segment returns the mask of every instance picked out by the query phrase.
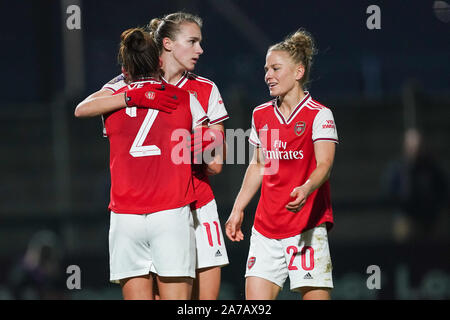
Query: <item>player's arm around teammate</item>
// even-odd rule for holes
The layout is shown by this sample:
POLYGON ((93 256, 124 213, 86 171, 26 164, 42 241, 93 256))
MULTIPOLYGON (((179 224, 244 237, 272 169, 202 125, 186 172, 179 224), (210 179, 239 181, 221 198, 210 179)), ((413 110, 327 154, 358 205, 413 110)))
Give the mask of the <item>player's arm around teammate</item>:
POLYGON ((126 107, 130 107, 137 104, 133 101, 131 101, 130 96, 134 97, 135 99, 139 100, 139 106, 158 110, 169 113, 176 109, 179 103, 179 100, 175 99, 172 92, 164 89, 164 86, 161 86, 160 90, 155 90, 155 95, 150 99, 145 96, 146 92, 145 88, 137 88, 131 89, 127 92, 120 93, 115 95, 110 90, 102 89, 92 94, 78 104, 75 110, 74 115, 79 118, 92 117, 103 115, 119 110, 126 107))
MULTIPOLYGON (((122 34, 118 60, 130 76, 130 86, 124 86, 117 93, 129 108, 108 114, 104 123, 110 146, 111 198, 110 204, 111 218, 109 237, 110 261, 110 281, 121 283, 124 299, 153 299, 153 291, 154 279, 150 274, 155 272, 161 299, 189 299, 195 274, 195 239, 190 204, 196 199, 192 182, 192 171, 189 163, 176 164, 171 157, 174 143, 171 139, 171 133, 178 129, 189 130, 208 118, 201 105, 185 91, 170 85, 163 85, 159 78, 159 53, 150 35, 141 29, 129 29, 122 34), (146 100, 157 100, 158 91, 171 91, 170 96, 177 96, 182 107, 176 110, 173 115, 153 110, 144 110, 146 100), (148 176, 141 173, 148 172, 148 176), (145 126, 146 131, 141 130, 145 126)), ((87 103, 96 97, 90 98, 87 103)))
MULTIPOLYGON (((219 131, 217 143, 224 139, 224 127, 222 123, 228 116, 217 86, 211 80, 189 73, 194 69, 195 65, 203 51, 200 45, 201 39, 201 19, 196 16, 181 12, 177 12, 160 19, 153 19, 149 25, 150 33, 158 47, 164 73, 164 82, 169 83, 186 90, 197 97, 210 120, 209 127, 212 133, 219 131)), ((221 266, 228 264, 228 258, 220 226, 217 209, 213 194, 207 178, 199 178, 194 174, 194 184, 200 187, 195 190, 201 199, 202 206, 195 207, 196 225, 197 249, 199 259, 193 297, 197 299, 217 299, 219 293, 221 266), (217 240, 212 241, 211 235, 217 233, 217 240)), ((116 92, 127 85, 126 72, 106 83, 101 90, 86 99, 77 108, 75 114, 80 117, 99 115, 125 107, 122 101, 103 98, 116 92)), ((200 167, 206 176, 221 173, 225 151, 223 143, 221 148, 214 149, 211 157, 201 155, 206 163, 200 167)))

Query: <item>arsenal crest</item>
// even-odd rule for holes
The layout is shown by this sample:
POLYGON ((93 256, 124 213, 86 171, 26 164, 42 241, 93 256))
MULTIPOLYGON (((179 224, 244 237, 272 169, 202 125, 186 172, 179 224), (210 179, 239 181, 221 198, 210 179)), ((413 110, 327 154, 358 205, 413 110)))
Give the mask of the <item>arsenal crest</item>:
POLYGON ((301 136, 304 132, 306 127, 306 123, 304 121, 300 121, 296 123, 294 129, 295 133, 297 136, 301 136))
POLYGON ((154 93, 156 92, 151 91, 147 91, 145 94, 146 98, 150 100, 153 100, 154 99, 156 94, 154 93))
POLYGON ((248 261, 248 269, 251 269, 255 263, 256 259, 256 257, 252 256, 254 257, 250 257, 248 261))

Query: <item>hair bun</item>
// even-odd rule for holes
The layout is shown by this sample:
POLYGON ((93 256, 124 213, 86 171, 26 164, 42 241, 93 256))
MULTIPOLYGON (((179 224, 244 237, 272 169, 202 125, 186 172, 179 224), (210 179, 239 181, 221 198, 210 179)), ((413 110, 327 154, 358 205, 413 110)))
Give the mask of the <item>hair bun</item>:
POLYGON ((316 54, 316 50, 314 41, 312 37, 307 31, 303 30, 299 30, 290 36, 290 37, 287 41, 291 42, 297 49, 303 52, 304 56, 307 61, 312 61, 313 55, 316 54))
POLYGON ((154 41, 148 32, 141 28, 132 28, 124 31, 121 35, 121 41, 118 54, 118 62, 125 70, 129 75, 129 79, 133 80, 142 77, 155 75, 159 70, 159 52, 154 41))
POLYGON ((126 32, 125 31, 122 35, 122 42, 123 44, 128 50, 137 52, 141 52, 145 51, 148 47, 148 40, 145 33, 140 29, 134 28, 136 29, 131 29, 126 32))

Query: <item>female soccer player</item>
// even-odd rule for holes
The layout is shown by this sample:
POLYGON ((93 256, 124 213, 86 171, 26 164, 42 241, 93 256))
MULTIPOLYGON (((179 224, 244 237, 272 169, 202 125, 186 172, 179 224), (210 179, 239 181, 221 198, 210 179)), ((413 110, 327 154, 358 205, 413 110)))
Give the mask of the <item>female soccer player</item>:
MULTIPOLYGON (((196 96, 209 118, 209 128, 219 131, 223 136, 224 128, 222 122, 229 118, 219 91, 215 83, 205 78, 192 73, 203 50, 200 44, 202 37, 201 31, 202 21, 200 17, 185 12, 177 12, 152 20, 149 24, 150 32, 158 47, 164 75, 163 81, 174 85, 191 93, 196 96)), ((218 298, 220 288, 221 272, 221 267, 229 263, 215 199, 210 185, 208 176, 222 172, 223 154, 217 153, 207 166, 199 165, 194 166, 194 187, 198 200, 191 206, 194 219, 196 242, 197 264, 197 272, 193 290, 193 298, 212 300, 218 298)), ((101 90, 87 98, 104 97, 116 92, 126 85, 126 74, 122 73, 103 86, 101 90)), ((118 105, 105 103, 97 108, 90 109, 90 115, 97 115, 118 105)), ((168 105, 163 111, 170 111, 175 107, 168 105)))
MULTIPOLYGON (((122 100, 117 105, 125 103, 127 107, 105 115, 104 128, 110 142, 111 200, 109 206, 111 216, 109 237, 111 281, 120 281, 124 299, 153 299, 153 278, 149 272, 155 273, 161 299, 190 299, 196 263, 194 225, 189 205, 196 200, 190 162, 175 163, 172 158, 173 150, 180 143, 171 139, 172 133, 176 130, 190 131, 208 118, 198 100, 186 91, 160 81, 159 51, 151 36, 144 30, 136 28, 123 31, 118 58, 129 79, 129 84, 116 92, 114 96, 102 98, 106 100, 122 100), (172 114, 152 109, 153 101, 165 101, 172 114)), ((75 114, 79 116, 87 116, 100 104, 91 99, 78 104, 75 114)))
MULTIPOLYGON (((161 19, 154 19, 150 22, 149 27, 158 46, 164 72, 164 79, 169 83, 173 84, 194 94, 198 99, 210 120, 209 127, 224 133, 223 121, 229 118, 217 86, 212 81, 192 73, 199 58, 203 51, 200 44, 202 37, 201 31, 202 20, 197 16, 181 12, 167 15, 161 19)), ((193 213, 196 237, 197 259, 197 276, 194 282, 193 299, 217 299, 220 290, 221 266, 228 264, 228 258, 214 195, 209 182, 208 175, 220 173, 223 161, 220 154, 217 154, 213 161, 207 167, 199 165, 194 167, 194 187, 198 199, 191 208, 193 213)))
POLYGON ((331 228, 333 221, 328 178, 330 174, 335 152, 335 144, 338 140, 335 124, 331 110, 314 100, 304 89, 308 79, 315 49, 312 37, 305 31, 299 30, 281 42, 270 47, 266 55, 265 78, 270 94, 274 99, 255 108, 253 112, 251 134, 248 141, 256 147, 253 159, 246 172, 242 186, 225 227, 227 236, 233 241, 241 241, 244 236, 241 229, 244 210, 261 185, 262 187, 251 237, 246 272, 246 299, 275 299, 280 291, 287 277, 290 278, 291 290, 300 291, 304 299, 329 299, 332 285, 331 262, 326 231, 331 228))

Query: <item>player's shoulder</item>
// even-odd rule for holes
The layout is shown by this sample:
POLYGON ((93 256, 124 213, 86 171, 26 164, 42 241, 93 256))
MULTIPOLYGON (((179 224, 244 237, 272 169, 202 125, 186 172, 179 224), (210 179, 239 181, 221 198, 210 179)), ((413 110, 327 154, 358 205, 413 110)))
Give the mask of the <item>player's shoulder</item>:
POLYGON ((309 96, 305 102, 303 108, 302 106, 303 113, 302 111, 303 116, 307 117, 311 119, 315 119, 325 117, 332 116, 332 112, 330 108, 322 103, 314 99, 310 96, 309 96))
POLYGON ((127 86, 126 78, 124 74, 120 74, 109 81, 101 88, 104 89, 108 89, 114 92, 118 91, 123 88, 127 86))
POLYGON ((331 109, 320 102, 314 99, 310 96, 309 96, 307 100, 305 105, 308 109, 316 111, 326 110, 330 110, 331 109))
POLYGON ((209 79, 193 73, 191 72, 187 72, 186 76, 188 80, 189 80, 201 86, 212 87, 217 87, 215 83, 211 80, 209 79))
POLYGON ((115 77, 108 82, 107 83, 107 84, 112 85, 117 83, 121 81, 124 81, 124 83, 126 79, 124 74, 123 73, 115 77))
POLYGON ((255 114, 260 114, 267 111, 272 109, 274 105, 274 100, 271 100, 254 107, 253 112, 253 116, 255 116, 255 114))

